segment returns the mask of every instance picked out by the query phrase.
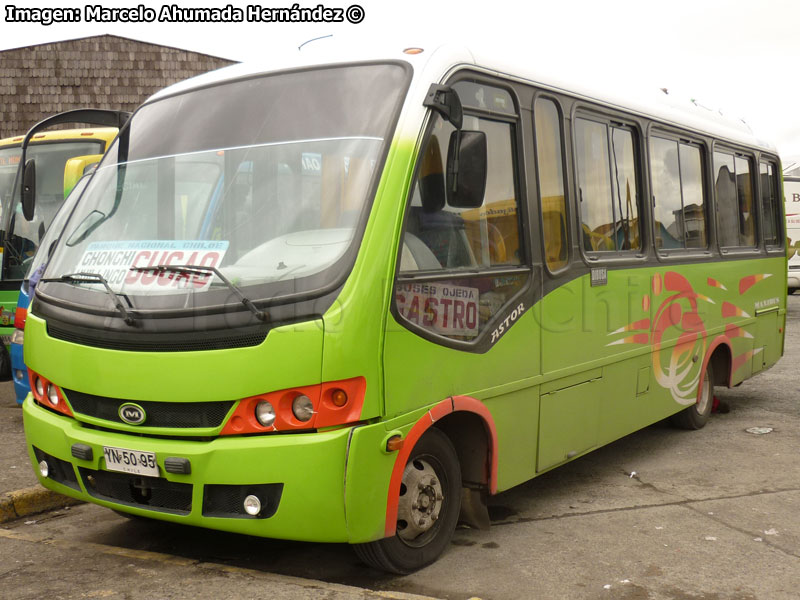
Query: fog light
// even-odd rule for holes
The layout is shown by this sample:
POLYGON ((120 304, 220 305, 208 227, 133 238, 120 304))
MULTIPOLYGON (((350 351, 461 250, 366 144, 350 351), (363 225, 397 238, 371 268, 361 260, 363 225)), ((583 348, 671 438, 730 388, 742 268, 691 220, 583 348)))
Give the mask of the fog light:
POLYGON ((261 502, 257 496, 253 495, 248 495, 244 500, 243 506, 246 513, 252 516, 255 516, 259 514, 261 510, 261 502))
POLYGON ((292 409, 294 415, 300 422, 306 422, 310 420, 314 413, 312 400, 304 395, 299 395, 293 400, 292 409))
POLYGON ((336 389, 332 394, 331 398, 333 404, 337 407, 342 407, 346 404, 348 399, 347 395, 345 391, 340 389, 336 389))
POLYGON ((39 464, 39 469, 42 476, 42 477, 47 478, 49 474, 49 468, 48 464, 45 460, 41 460, 39 464))
POLYGON ((55 385, 49 384, 48 387, 48 398, 52 405, 56 407, 59 403, 59 398, 57 389, 55 385))
POLYGON ((15 378, 17 381, 21 381, 25 378, 26 374, 21 370, 17 369, 15 373, 15 378))
POLYGON ((273 407, 268 401, 262 401, 257 404, 255 411, 255 416, 260 424, 266 427, 272 426, 275 420, 275 412, 273 407))
POLYGON ((35 380, 35 390, 37 394, 40 398, 44 398, 44 386, 43 381, 38 376, 35 380))

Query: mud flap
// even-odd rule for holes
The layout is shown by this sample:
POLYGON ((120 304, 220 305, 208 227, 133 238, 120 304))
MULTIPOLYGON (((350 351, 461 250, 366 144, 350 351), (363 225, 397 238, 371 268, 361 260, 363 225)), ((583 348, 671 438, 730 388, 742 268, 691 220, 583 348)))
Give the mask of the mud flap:
POLYGON ((461 508, 459 521, 475 529, 487 531, 490 527, 490 520, 485 497, 485 490, 469 488, 462 488, 461 508))

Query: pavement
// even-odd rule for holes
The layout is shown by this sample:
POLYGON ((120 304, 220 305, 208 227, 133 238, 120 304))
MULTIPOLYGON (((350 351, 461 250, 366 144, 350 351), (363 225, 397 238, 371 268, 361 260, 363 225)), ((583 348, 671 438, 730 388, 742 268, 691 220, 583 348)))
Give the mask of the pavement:
POLYGON ((39 484, 28 455, 24 437, 21 406, 16 403, 12 382, 0 383, 0 524, 46 511, 79 503, 80 502, 47 489, 39 484))

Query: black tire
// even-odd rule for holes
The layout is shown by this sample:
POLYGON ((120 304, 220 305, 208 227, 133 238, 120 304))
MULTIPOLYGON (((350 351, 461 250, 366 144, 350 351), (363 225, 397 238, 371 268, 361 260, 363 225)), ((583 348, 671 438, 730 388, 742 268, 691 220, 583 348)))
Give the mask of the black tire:
POLYGON ((398 529, 394 536, 367 543, 353 545, 355 552, 362 561, 377 569, 398 574, 408 574, 434 562, 448 546, 459 517, 461 497, 461 477, 458 457, 452 444, 445 434, 433 427, 421 437, 411 453, 404 472, 398 508, 398 529), (420 517, 420 524, 409 523, 409 516, 420 517))
POLYGON ((696 403, 673 415, 670 419, 673 426, 683 429, 690 430, 697 430, 703 428, 707 422, 711 414, 713 406, 713 401, 714 375, 710 361, 707 366, 702 385, 703 389, 696 403))
POLYGON ((11 360, 9 353, 4 345, 0 345, 0 381, 7 381, 11 380, 12 376, 11 360))

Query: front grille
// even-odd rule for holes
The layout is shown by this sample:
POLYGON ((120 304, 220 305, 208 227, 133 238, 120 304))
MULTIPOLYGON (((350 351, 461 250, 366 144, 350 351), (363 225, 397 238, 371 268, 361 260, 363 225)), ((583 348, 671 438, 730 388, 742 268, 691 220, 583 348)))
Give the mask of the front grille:
POLYGON ((191 513, 192 497, 192 484, 171 482, 165 479, 105 471, 100 471, 79 467, 80 476, 88 493, 98 499, 175 514, 187 514, 191 513))
POLYGON ((268 331, 262 327, 257 331, 242 333, 236 330, 224 333, 204 332, 192 332, 180 334, 171 333, 151 334, 139 332, 132 334, 122 334, 117 332, 82 330, 58 325, 49 322, 47 328, 49 337, 81 345, 113 350, 152 352, 175 352, 202 351, 251 347, 259 345, 265 341, 268 331))
POLYGON ((789 265, 789 269, 792 270, 800 270, 800 264, 796 265, 789 265))
POLYGON ((249 485, 204 485, 203 516, 214 517, 263 519, 273 516, 277 510, 281 498, 283 487, 283 483, 275 483, 271 484, 249 485), (261 503, 261 512, 254 516, 247 514, 243 507, 244 499, 249 495, 254 495, 258 497, 261 503))
POLYGON ((130 402, 134 402, 143 408, 146 414, 146 420, 140 425, 150 427, 177 428, 215 428, 220 426, 235 401, 194 402, 188 403, 129 400, 97 396, 67 389, 62 389, 75 413, 117 423, 124 423, 118 413, 121 405, 130 402))
POLYGON ((77 478, 72 463, 59 459, 44 452, 36 447, 32 447, 36 458, 37 462, 46 461, 48 466, 48 478, 76 490, 80 490, 77 478))

